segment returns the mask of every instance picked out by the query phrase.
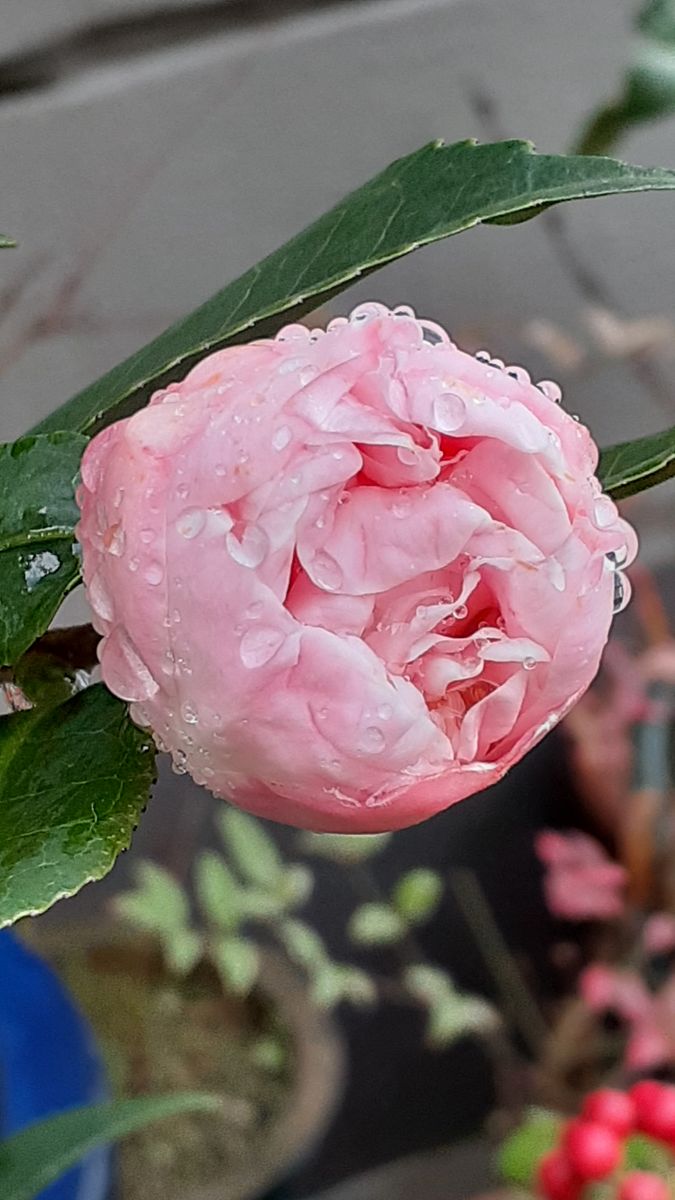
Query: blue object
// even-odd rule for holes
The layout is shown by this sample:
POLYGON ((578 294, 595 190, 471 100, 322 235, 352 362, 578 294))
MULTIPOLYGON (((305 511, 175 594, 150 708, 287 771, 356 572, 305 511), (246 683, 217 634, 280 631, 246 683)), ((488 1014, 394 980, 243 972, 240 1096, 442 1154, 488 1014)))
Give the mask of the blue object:
MULTIPOLYGON (((89 1027, 50 968, 6 930, 0 933, 0 1137, 5 1137, 40 1119, 65 1109, 99 1102, 107 1098, 107 1084, 104 1070, 89 1027)), ((101 1148, 40 1194, 39 1200, 106 1200, 110 1190, 111 1166, 109 1149, 101 1148)))

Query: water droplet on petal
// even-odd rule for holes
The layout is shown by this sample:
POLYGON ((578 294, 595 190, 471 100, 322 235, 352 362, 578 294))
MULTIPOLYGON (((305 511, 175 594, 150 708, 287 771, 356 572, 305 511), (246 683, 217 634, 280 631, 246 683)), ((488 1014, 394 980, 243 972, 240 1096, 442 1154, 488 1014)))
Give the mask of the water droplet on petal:
POLYGON ((624 610, 627 606, 630 600, 632 592, 632 587, 630 581, 626 575, 618 570, 614 576, 614 586, 613 611, 615 614, 624 610))
POLYGON ((285 640, 284 635, 280 630, 270 627, 256 627, 245 632, 240 645, 240 654, 243 665, 250 669, 261 667, 267 663, 277 652, 285 640))
POLYGON ((264 606, 262 601, 254 601, 245 611, 245 616, 251 619, 256 619, 261 615, 264 606))
POLYGON ((184 499, 189 495, 189 485, 186 483, 180 483, 176 489, 177 494, 179 498, 184 499))
POLYGON ((232 531, 226 534, 226 542, 227 548, 232 558, 241 565, 254 569, 262 563, 269 550, 269 540, 265 532, 256 525, 248 525, 239 540, 232 531))
POLYGON ((126 539, 124 531, 120 523, 115 523, 107 528, 103 536, 103 542, 104 546, 109 553, 115 557, 121 557, 124 552, 126 539))
POLYGON ((524 669, 528 671, 532 670, 536 667, 537 663, 536 659, 528 656, 524 658, 522 664, 524 669))
POLYGON ((222 463, 216 463, 214 469, 216 476, 223 478, 227 473, 227 466, 222 463))
POLYGON ((386 721, 390 719, 393 715, 393 707, 389 704, 382 704, 377 709, 377 714, 380 719, 386 721))
POLYGON ((409 493, 405 491, 400 491, 397 496, 392 505, 392 513, 395 518, 402 519, 406 517, 410 514, 412 505, 409 493))
POLYGON ((451 393, 446 393, 437 397, 433 403, 432 415, 434 427, 443 433, 452 433, 459 429, 466 419, 466 406, 461 397, 451 393))
POLYGON ((609 497, 602 495, 595 500, 593 506, 593 521, 596 526, 601 529, 605 529, 610 527, 618 520, 618 513, 615 505, 609 497))
POLYGON ((560 403, 562 396, 562 391, 558 384, 550 380, 541 380, 537 384, 538 389, 550 400, 555 403, 560 403))
POLYGON ((292 436, 292 432, 289 426, 282 426, 273 434, 272 443, 274 449, 279 452, 285 449, 291 441, 292 436))
POLYGON ((151 543, 154 537, 154 530, 147 528, 140 531, 140 536, 141 542, 147 545, 151 543))
POLYGON ((118 487, 115 492, 113 500, 113 507, 119 508, 122 502, 124 495, 124 487, 118 487))
POLYGON ((155 586, 161 583, 164 576, 164 572, 161 564, 154 562, 148 565, 144 572, 144 578, 150 585, 155 586))
POLYGON ((454 609, 454 617, 458 620, 463 620, 467 617, 468 613, 468 607, 464 604, 459 604, 454 609))
POLYGON ((183 512, 176 522, 176 529, 179 534, 186 539, 190 540, 197 536, 203 529, 206 521, 206 517, 204 511, 198 508, 189 508, 183 512))
POLYGON ((377 753, 384 749, 386 743, 386 739, 382 731, 377 726, 369 726, 363 732, 360 742, 361 749, 368 753, 377 753))
POLYGON ((138 569, 140 565, 140 560, 137 556, 132 556, 129 560, 127 565, 130 572, 135 573, 138 569))
POLYGON ((193 725, 198 723, 198 714, 194 706, 188 701, 181 705, 181 716, 186 723, 193 725))
POLYGON ((341 588, 344 578, 342 569, 333 557, 325 552, 318 552, 311 561, 310 573, 315 583, 321 588, 328 591, 337 591, 341 588))

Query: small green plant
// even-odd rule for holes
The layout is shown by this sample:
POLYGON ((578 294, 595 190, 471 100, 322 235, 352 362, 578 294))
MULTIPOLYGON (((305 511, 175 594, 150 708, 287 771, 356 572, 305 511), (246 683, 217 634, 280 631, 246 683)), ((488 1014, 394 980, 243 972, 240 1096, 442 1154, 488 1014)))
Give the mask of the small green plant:
MULTIPOLYGON (((189 895, 167 870, 149 861, 138 864, 135 888, 115 898, 116 914, 159 939, 167 970, 179 977, 187 977, 201 960, 213 964, 227 993, 244 999, 258 982, 262 944, 275 944, 306 975, 312 1002, 328 1010, 343 1002, 361 1006, 373 1005, 386 995, 422 1008, 427 1015, 427 1042, 434 1047, 442 1047, 467 1034, 487 1031, 495 1025, 495 1011, 482 999, 460 992, 444 969, 427 961, 415 938, 415 930, 434 914, 443 894, 443 880, 437 872, 419 866, 404 872, 387 895, 380 892, 368 862, 386 847, 390 834, 367 836, 301 834, 297 844, 303 854, 330 860, 360 898, 347 921, 346 934, 355 946, 364 951, 387 949, 397 958, 397 975, 384 980, 372 971, 333 958, 322 936, 300 913, 314 890, 314 872, 306 862, 287 862, 261 821, 237 810, 224 807, 217 819, 224 853, 206 849, 195 859, 194 893, 199 919, 195 920, 189 895)), ((277 1048, 260 1045, 260 1055, 273 1057, 277 1048)))

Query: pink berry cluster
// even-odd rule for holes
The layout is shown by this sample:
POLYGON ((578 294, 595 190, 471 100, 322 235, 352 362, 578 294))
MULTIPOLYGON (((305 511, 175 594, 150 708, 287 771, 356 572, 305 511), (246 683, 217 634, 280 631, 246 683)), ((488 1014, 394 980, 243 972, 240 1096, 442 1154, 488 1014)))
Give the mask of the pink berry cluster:
POLYGON ((616 1183, 615 1200, 671 1200, 675 1194, 670 1184, 662 1176, 649 1171, 623 1171, 624 1143, 631 1134, 645 1134, 675 1151, 675 1087, 651 1080, 637 1083, 627 1093, 607 1088, 597 1090, 587 1096, 580 1116, 568 1122, 562 1130, 558 1146, 541 1159, 538 1170, 538 1193, 547 1200, 580 1200, 586 1187, 605 1180, 616 1183))

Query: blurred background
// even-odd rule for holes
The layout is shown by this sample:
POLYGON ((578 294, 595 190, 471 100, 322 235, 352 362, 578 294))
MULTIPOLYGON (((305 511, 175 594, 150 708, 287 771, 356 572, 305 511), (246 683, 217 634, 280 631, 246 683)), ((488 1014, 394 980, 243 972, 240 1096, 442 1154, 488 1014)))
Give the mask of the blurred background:
MULTIPOLYGON (((525 137, 544 153, 568 151, 588 115, 617 91, 633 49, 635 4, 621 0, 156 0, 3 0, 0 45, 1 223, 20 245, 0 263, 0 440, 10 440, 257 260, 388 163, 432 139, 525 137)), ((574 204, 556 216, 511 228, 480 228, 397 262, 335 301, 328 312, 343 312, 365 298, 412 305, 419 314, 442 323, 466 349, 484 348, 562 385, 566 406, 589 425, 600 445, 655 431, 675 421, 675 245, 671 197, 664 193, 574 204)), ((392 979, 400 970, 400 944, 350 936, 347 922, 355 907, 389 892, 401 875, 420 865, 436 873, 443 891, 415 932, 413 956, 446 970, 462 993, 503 1000, 504 977, 487 970, 480 940, 495 930, 471 928, 452 870, 468 869, 498 927, 507 966, 546 1005, 561 989, 561 975, 550 955, 561 929, 545 907, 533 837, 543 827, 591 829, 614 853, 611 832, 583 798, 565 731, 550 737, 497 788, 390 840, 369 858, 366 884, 323 855, 316 858, 292 831, 268 827, 287 859, 311 865, 314 885, 297 907, 336 960, 392 979)), ((484 1036, 447 1036, 437 1049, 425 1042, 426 1006, 413 1007, 386 986, 377 1005, 335 1003, 317 1035, 314 1071, 327 1064, 325 1118, 307 1139, 282 1194, 298 1199, 341 1184, 337 1198, 376 1196, 377 1183, 344 1184, 357 1173, 476 1134, 499 1099, 499 1054, 484 1036)), ((94 930, 111 921, 111 899, 130 886, 137 861, 152 859, 188 888, 196 851, 219 844, 213 798, 163 765, 153 799, 132 848, 107 879, 59 906, 26 935, 61 947, 71 924, 94 930)), ((673 488, 663 486, 631 502, 626 511, 641 533, 643 565, 668 609, 673 596, 673 488)), ((430 1175, 386 1176, 389 1197, 424 1182, 425 1195, 471 1196, 490 1175, 487 1154, 477 1142, 449 1170, 444 1156, 431 1160, 430 1175)), ((637 127, 621 144, 620 156, 637 163, 675 166, 675 119, 637 127)), ((633 650, 642 646, 644 608, 619 620, 619 633, 633 650)), ((69 601, 63 622, 87 620, 78 594, 69 601)), ((529 1050, 518 1030, 512 1040, 517 1060, 529 1050)), ((243 1196, 223 1182, 208 1196, 243 1196)), ((518 1067, 508 1069, 507 1086, 517 1086, 518 1067)))

